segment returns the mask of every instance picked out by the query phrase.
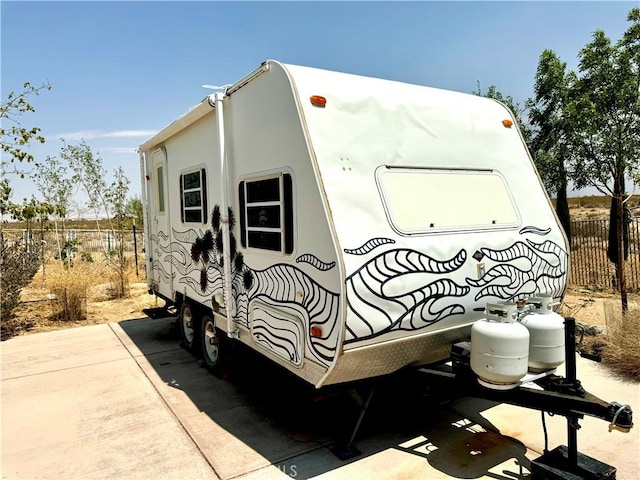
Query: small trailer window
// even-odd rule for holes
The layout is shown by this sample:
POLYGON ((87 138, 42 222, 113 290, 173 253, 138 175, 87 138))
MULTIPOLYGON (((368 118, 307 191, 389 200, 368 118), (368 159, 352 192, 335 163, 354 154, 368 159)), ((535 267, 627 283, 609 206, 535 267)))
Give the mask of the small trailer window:
POLYGON ((408 235, 447 231, 477 230, 512 227, 519 225, 519 217, 505 182, 500 174, 494 171, 455 170, 424 169, 389 167, 378 168, 376 175, 379 189, 387 216, 394 229, 400 233, 408 235))
POLYGON ((164 164, 157 164, 156 171, 157 193, 157 208, 158 214, 165 214, 164 184, 164 164))
POLYGON ((206 180, 206 173, 205 168, 197 171, 186 173, 180 176, 181 203, 182 223, 207 223, 207 203, 206 180))
POLYGON ((284 174, 274 177, 240 182, 239 189, 241 239, 242 247, 248 247, 269 250, 288 254, 293 252, 293 219, 292 196, 292 180, 290 174, 284 174))

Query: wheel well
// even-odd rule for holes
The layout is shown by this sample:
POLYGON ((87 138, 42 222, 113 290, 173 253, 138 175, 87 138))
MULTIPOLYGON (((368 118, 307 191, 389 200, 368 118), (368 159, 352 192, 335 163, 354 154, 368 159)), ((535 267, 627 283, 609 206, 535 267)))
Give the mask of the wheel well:
POLYGON ((201 318, 205 315, 214 316, 213 310, 209 307, 187 296, 178 293, 176 294, 175 305, 179 313, 184 303, 188 303, 191 308, 193 313, 201 318))

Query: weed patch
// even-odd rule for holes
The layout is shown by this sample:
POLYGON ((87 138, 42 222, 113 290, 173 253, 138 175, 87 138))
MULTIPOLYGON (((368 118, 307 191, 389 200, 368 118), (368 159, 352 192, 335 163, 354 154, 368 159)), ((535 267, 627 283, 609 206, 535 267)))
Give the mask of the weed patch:
POLYGON ((630 308, 626 314, 622 315, 621 311, 615 308, 610 304, 605 304, 606 335, 604 337, 606 344, 602 354, 603 362, 608 365, 611 369, 617 372, 633 378, 640 379, 640 307, 636 307, 630 308))
POLYGON ((87 318, 87 301, 90 288, 98 283, 102 275, 101 269, 94 264, 80 261, 76 261, 69 267, 58 262, 53 262, 48 266, 46 282, 49 293, 51 309, 51 320, 71 322, 87 318))

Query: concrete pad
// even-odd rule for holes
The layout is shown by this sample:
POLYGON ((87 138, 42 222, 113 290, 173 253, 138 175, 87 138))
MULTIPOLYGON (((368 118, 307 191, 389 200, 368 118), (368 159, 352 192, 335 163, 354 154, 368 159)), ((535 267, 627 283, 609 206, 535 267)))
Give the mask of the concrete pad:
MULTIPOLYGON (((242 390, 238 385, 210 375, 191 354, 180 348, 171 349, 159 347, 156 352, 142 356, 135 353, 148 350, 153 331, 153 324, 146 322, 122 322, 113 328, 120 338, 125 334, 129 340, 122 340, 132 352, 141 368, 196 443, 216 472, 222 478, 231 478, 278 463, 285 459, 297 456, 322 447, 322 438, 317 437, 311 438, 281 418, 277 418, 277 412, 267 410, 261 400, 242 390)), ((276 388, 288 388, 287 384, 276 388)), ((178 345, 174 338, 172 345, 178 345)))
POLYGON ((179 350, 177 339, 179 335, 175 317, 170 317, 155 319, 145 317, 140 319, 128 320, 117 323, 110 324, 110 328, 127 350, 131 356, 136 357, 174 350, 179 350))
POLYGON ((215 479, 216 475, 118 339, 107 325, 18 337, 2 344, 3 377, 2 382, 2 444, 1 459, 3 479, 37 478, 66 479, 188 478, 215 479), (24 366, 19 360, 20 352, 25 352, 24 366), (51 358, 51 366, 45 361, 51 358))
MULTIPOLYGON (((177 330, 170 319, 126 321, 111 325, 108 330, 93 327, 21 337, 2 344, 3 381, 2 465, 4 478, 216 478, 233 479, 320 478, 324 479, 383 478, 439 479, 444 478, 528 478, 530 460, 539 456, 545 445, 538 411, 473 399, 444 404, 437 403, 405 378, 384 379, 355 442, 362 455, 342 462, 330 450, 339 440, 348 438, 358 410, 346 389, 318 402, 308 385, 251 351, 241 351, 231 380, 211 376, 191 354, 178 347, 177 330), (28 355, 34 365, 23 365, 19 355, 28 355), (92 346, 97 347, 97 354, 91 356, 92 346)), ((578 434, 578 445, 581 452, 618 468, 618 480, 635 480, 638 470, 638 426, 628 434, 607 432, 607 422, 586 417, 578 434)), ((587 390, 607 401, 618 400, 640 412, 639 384, 613 378, 601 365, 578 358, 578 376, 587 390)), ((550 448, 566 443, 566 423, 563 417, 547 418, 550 448)))
MULTIPOLYGON (((349 479, 354 478, 400 478, 423 479, 456 478, 530 478, 530 461, 542 453, 544 444, 540 413, 533 410, 482 400, 466 398, 444 406, 431 405, 427 402, 409 401, 411 393, 405 389, 396 388, 398 406, 393 410, 393 394, 382 401, 377 411, 372 411, 363 432, 355 442, 363 454, 351 460, 342 463, 326 448, 280 462, 270 467, 244 475, 242 480, 297 478, 349 479), (404 409, 404 415, 396 409, 404 409)), ((617 468, 617 480, 636 480, 638 473, 638 428, 627 434, 618 432, 608 433, 608 423, 602 420, 588 417, 580 421, 583 427, 578 433, 578 445, 581 452, 617 468)), ((578 374, 589 391, 607 401, 617 400, 627 402, 637 411, 638 383, 612 378, 602 366, 583 359, 578 359, 578 374)), ((550 449, 567 442, 565 418, 557 416, 552 418, 547 417, 550 449)))
MULTIPOLYGON (((308 403, 304 386, 252 352, 242 353, 248 365, 230 382, 209 375, 190 354, 182 350, 172 350, 135 358, 198 445, 221 478, 265 479, 276 478, 425 478, 525 478, 529 471, 531 459, 538 457, 542 451, 542 431, 539 412, 491 402, 471 399, 444 406, 428 404, 406 385, 388 384, 375 400, 356 443, 363 454, 349 461, 340 461, 329 449, 336 441, 348 435, 355 418, 354 404, 347 394, 328 402, 308 403)), ((547 419, 551 448, 566 443, 566 425, 563 417, 547 419)), ((582 430, 578 439, 582 452, 620 468, 619 479, 624 479, 627 471, 617 458, 610 459, 608 453, 581 442, 582 430)), ((150 332, 121 323, 123 332, 135 339, 134 346, 148 345, 150 332)), ((631 390, 604 388, 611 398, 601 395, 603 399, 624 401, 637 391, 632 383, 631 390)), ((588 388, 593 371, 581 372, 595 364, 579 359, 579 376, 588 388)), ((607 423, 596 419, 585 419, 605 432, 607 423)), ((624 443, 630 438, 614 431, 614 440, 624 443)), ((620 382, 605 376, 603 380, 615 383, 620 382)))
POLYGON ((107 324, 97 325, 15 337, 2 342, 0 353, 2 360, 2 376, 3 380, 88 365, 129 358, 129 354, 107 324))
POLYGON ((419 435, 403 435, 397 431, 386 435, 378 430, 374 436, 367 435, 356 443, 363 454, 347 462, 339 461, 328 449, 288 460, 267 472, 255 472, 242 480, 264 478, 285 478, 294 472, 301 478, 334 479, 352 480, 353 478, 416 479, 481 478, 522 478, 521 466, 526 448, 519 442, 490 431, 457 415, 438 412, 438 421, 430 426, 423 426, 419 435))
POLYGON ((296 457, 242 477, 242 480, 297 478, 332 479, 351 480, 355 478, 388 479, 422 479, 426 480, 456 478, 524 478, 526 470, 520 466, 526 462, 524 445, 515 439, 504 437, 473 422, 454 412, 435 410, 426 414, 417 414, 417 425, 409 426, 401 416, 393 415, 394 420, 401 420, 401 424, 396 428, 370 426, 368 430, 357 442, 357 448, 363 453, 351 460, 341 461, 327 448, 296 457))

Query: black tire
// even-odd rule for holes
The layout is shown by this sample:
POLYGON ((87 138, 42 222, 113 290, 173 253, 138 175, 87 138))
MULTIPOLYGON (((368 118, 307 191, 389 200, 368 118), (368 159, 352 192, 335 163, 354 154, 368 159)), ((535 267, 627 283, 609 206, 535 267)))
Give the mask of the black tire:
POLYGON ((184 302, 181 307, 178 321, 178 325, 180 332, 181 343, 185 348, 195 354, 200 345, 199 338, 198 339, 200 333, 199 322, 199 317, 197 312, 188 302, 184 302))
POLYGON ((221 372, 222 357, 223 350, 221 349, 222 341, 220 333, 216 328, 214 319, 208 315, 202 317, 200 336, 201 346, 201 351, 203 360, 203 364, 211 373, 218 374, 221 372))

